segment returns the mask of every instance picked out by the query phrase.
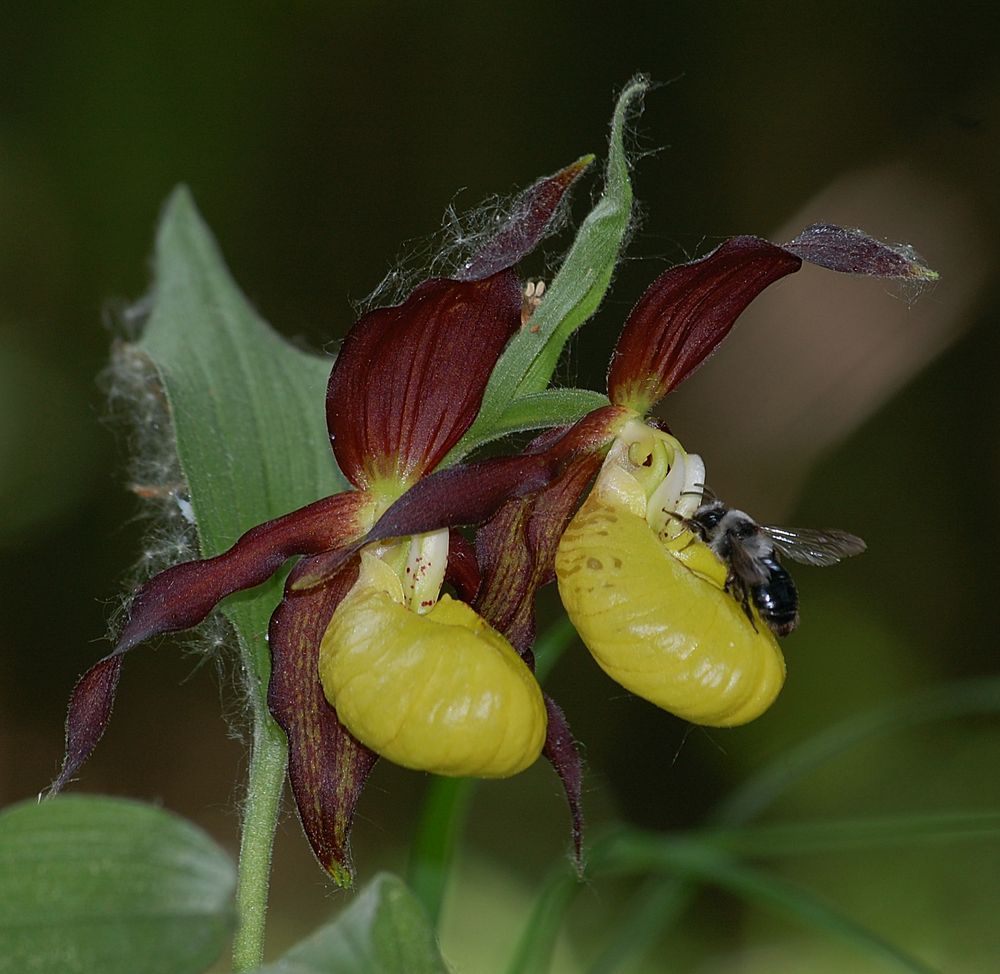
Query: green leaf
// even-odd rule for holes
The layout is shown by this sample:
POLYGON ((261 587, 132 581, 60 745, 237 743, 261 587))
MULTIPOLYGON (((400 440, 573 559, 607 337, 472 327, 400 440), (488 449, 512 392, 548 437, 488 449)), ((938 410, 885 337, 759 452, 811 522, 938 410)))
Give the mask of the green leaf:
POLYGON ((73 796, 14 806, 0 814, 0 971, 4 974, 137 974, 182 974, 205 971, 223 951, 232 929, 235 873, 231 860, 203 831, 169 812, 136 802, 101 797, 73 796))
POLYGON ((551 388, 515 399, 500 416, 488 439, 476 444, 477 448, 489 440, 494 440, 513 433, 572 424, 590 412, 608 405, 609 401, 606 395, 585 389, 565 388, 551 388))
POLYGON ((552 282, 531 321, 507 346, 490 379, 479 415, 473 425, 444 461, 447 466, 500 434, 504 414, 518 405, 517 400, 542 391, 548 386, 566 341, 597 309, 609 286, 631 217, 632 191, 624 145, 625 124, 632 104, 648 89, 649 81, 639 76, 624 90, 618 101, 612 120, 609 154, 603 195, 585 219, 561 268, 552 282))
MULTIPOLYGON (((203 556, 218 554, 254 525, 348 487, 334 463, 325 426, 325 387, 332 360, 294 348, 259 317, 234 282, 187 189, 179 187, 168 200, 158 230, 154 263, 155 281, 151 316, 136 347, 152 361, 169 404, 178 457, 186 480, 203 556)), ((270 666, 266 643, 267 621, 281 593, 277 579, 251 593, 225 602, 224 612, 235 628, 247 663, 262 693, 270 666)))
POLYGON ((375 877, 340 916, 294 947, 279 961, 258 969, 258 974, 345 974, 447 974, 447 968, 437 947, 432 929, 419 902, 398 877, 383 872, 375 877))

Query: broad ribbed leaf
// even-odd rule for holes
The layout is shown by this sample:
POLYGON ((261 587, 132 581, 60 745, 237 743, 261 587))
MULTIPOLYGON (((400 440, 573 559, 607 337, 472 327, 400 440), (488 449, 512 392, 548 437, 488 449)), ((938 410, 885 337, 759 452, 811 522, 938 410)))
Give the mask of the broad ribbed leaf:
MULTIPOLYGON (((219 554, 250 528, 348 487, 329 452, 322 403, 331 360, 295 349, 256 314, 230 276, 217 247, 186 190, 176 191, 167 204, 156 240, 154 308, 139 345, 155 365, 169 403, 179 459, 187 484, 203 557, 219 554)), ((254 600, 243 599, 224 607, 263 696, 270 657, 263 633, 281 590, 276 580, 254 600)))
MULTIPOLYGON (((202 556, 218 556, 250 528, 348 487, 330 454, 324 423, 323 400, 330 360, 298 350, 273 331, 252 309, 232 279, 188 192, 182 188, 174 192, 165 208, 157 236, 151 314, 137 343, 128 350, 131 359, 146 359, 169 407, 173 442, 160 446, 168 452, 176 449, 195 521, 202 556)), ((99 665, 77 686, 68 722, 67 766, 58 783, 64 783, 95 745, 112 706, 118 661, 99 665)), ((265 638, 267 620, 280 595, 280 582, 272 581, 255 596, 222 607, 235 629, 258 704, 262 710, 270 660, 265 638)), ((189 582, 207 598, 262 581, 291 552, 276 544, 267 556, 238 566, 247 575, 234 584, 201 568, 189 582)), ((160 584, 152 598, 166 613, 191 611, 194 617, 144 629, 139 621, 126 635, 130 646, 149 633, 191 624, 207 612, 207 604, 165 606, 174 593, 167 591, 183 572, 160 584)), ((340 530, 333 524, 311 523, 308 530, 329 535, 340 530)))
POLYGON ((626 120, 634 104, 648 88, 648 81, 640 76, 622 92, 613 115, 604 192, 581 226, 570 251, 529 323, 509 344, 490 379, 477 420, 446 459, 454 462, 495 437, 495 430, 503 427, 502 416, 519 398, 543 391, 548 385, 566 342, 575 330, 593 315, 607 291, 631 218, 632 193, 628 164, 623 142, 626 120))
POLYGON ((203 832, 177 816, 148 805, 111 798, 71 796, 39 804, 25 802, 0 814, 0 971, 4 974, 185 974, 205 971, 225 948, 234 922, 232 899, 236 870, 227 855, 203 832))
POLYGON ((383 873, 375 877, 340 916, 291 949, 278 961, 258 969, 256 974, 411 974, 449 974, 436 944, 434 933, 420 904, 401 880, 391 874, 383 873))

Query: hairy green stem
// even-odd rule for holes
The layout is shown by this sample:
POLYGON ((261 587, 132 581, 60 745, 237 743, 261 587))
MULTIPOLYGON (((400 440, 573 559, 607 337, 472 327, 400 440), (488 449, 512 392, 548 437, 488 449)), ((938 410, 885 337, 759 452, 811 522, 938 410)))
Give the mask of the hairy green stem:
POLYGON ((281 800, 287 761, 287 744, 285 735, 266 711, 256 715, 240 852, 238 882, 236 896, 237 924, 233 947, 233 971, 238 972, 249 971, 262 964, 272 850, 281 800))

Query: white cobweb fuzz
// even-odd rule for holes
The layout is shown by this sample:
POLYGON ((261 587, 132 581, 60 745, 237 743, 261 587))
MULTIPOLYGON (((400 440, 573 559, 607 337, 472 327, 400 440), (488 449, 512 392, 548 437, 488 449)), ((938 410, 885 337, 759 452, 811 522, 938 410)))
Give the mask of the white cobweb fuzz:
MULTIPOLYGON (((365 297, 355 303, 355 312, 359 315, 376 308, 398 304, 423 280, 435 277, 452 277, 503 227, 516 216, 526 202, 531 186, 506 196, 494 195, 470 210, 459 211, 454 198, 443 214, 440 228, 432 234, 406 241, 391 268, 376 287, 365 297)), ((562 229, 568 221, 570 193, 566 193, 557 207, 546 228, 544 236, 548 237, 562 229)), ((549 276, 547 266, 544 273, 535 276, 549 276)))
MULTIPOLYGON (((152 360, 137 343, 152 305, 149 297, 131 305, 109 308, 104 317, 114 333, 110 362, 98 379, 107 399, 107 422, 125 442, 128 458, 125 470, 126 488, 140 500, 135 517, 145 528, 139 557, 125 577, 125 591, 110 615, 109 634, 113 640, 124 625, 133 596, 140 586, 157 573, 173 565, 199 557, 198 538, 187 483, 178 458, 168 401, 152 360)), ((222 667, 223 649, 235 643, 231 628, 218 611, 202 624, 186 645, 199 657, 198 666, 211 659, 222 667)))

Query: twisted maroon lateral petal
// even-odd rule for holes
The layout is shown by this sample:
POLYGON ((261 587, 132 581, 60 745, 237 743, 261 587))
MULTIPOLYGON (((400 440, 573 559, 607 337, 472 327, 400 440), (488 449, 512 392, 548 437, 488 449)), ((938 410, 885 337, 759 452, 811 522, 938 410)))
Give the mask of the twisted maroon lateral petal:
POLYGON ((333 449, 342 472, 362 490, 383 478, 408 484, 435 467, 469 427, 478 412, 487 381, 505 344, 520 327, 521 289, 515 271, 507 269, 482 280, 459 281, 436 279, 425 281, 399 306, 375 310, 362 317, 348 335, 331 372, 327 393, 327 421, 333 449))
POLYGON ((223 597, 266 581, 291 555, 322 551, 355 539, 364 529, 364 509, 373 502, 361 493, 349 492, 329 497, 249 530, 226 552, 213 558, 179 564, 155 576, 140 589, 130 608, 130 617, 112 653, 93 666, 77 683, 70 698, 66 727, 66 748, 62 770, 50 790, 54 795, 74 776, 102 737, 113 708, 122 655, 152 636, 190 628, 200 623, 223 597))
POLYGON ((349 543, 363 533, 365 526, 364 511, 374 502, 363 493, 350 491, 325 498, 249 530, 227 551, 215 557, 176 565, 155 576, 140 589, 131 605, 129 620, 116 645, 115 653, 123 653, 154 635, 191 628, 201 622, 221 599, 231 594, 263 583, 290 557, 303 554, 314 554, 349 543))
POLYGON ((583 874, 583 834, 584 822, 581 797, 582 777, 582 763, 576 743, 562 710, 546 693, 544 697, 548 718, 548 728, 543 753, 553 767, 563 784, 571 816, 571 833, 574 851, 574 861, 578 874, 583 874))
POLYGON ((267 698, 272 715, 287 735, 289 747, 289 777, 302 826, 317 860, 339 886, 351 886, 353 875, 350 853, 350 833, 357 802, 378 756, 359 742, 341 725, 334 709, 326 699, 319 678, 318 666, 320 642, 334 610, 357 578, 358 568, 356 558, 324 586, 301 594, 291 591, 292 575, 286 585, 285 597, 273 615, 269 629, 269 643, 272 655, 272 671, 267 698))
POLYGON ((540 179, 517 198, 505 222, 458 271, 455 276, 458 280, 478 280, 514 265, 535 248, 545 234, 567 189, 589 166, 594 156, 587 156, 568 166, 553 175, 540 179))
POLYGON ((535 635, 535 596, 538 589, 552 580, 556 550, 563 531, 576 510, 585 490, 599 469, 603 454, 596 451, 577 456, 567 464, 558 477, 534 494, 509 500, 476 534, 476 551, 482 577, 482 584, 473 606, 480 615, 507 638, 522 656, 528 658, 535 635))
POLYGON ((815 224, 806 228, 792 241, 784 245, 784 249, 814 264, 834 271, 883 278, 894 278, 929 281, 937 279, 938 274, 925 265, 919 255, 908 245, 889 244, 876 240, 860 230, 825 224, 815 224))
POLYGON ((643 414, 688 376, 718 347, 742 312, 759 293, 776 280, 799 269, 801 258, 758 237, 732 238, 703 258, 668 269, 651 284, 629 315, 620 337, 609 369, 608 388, 612 402, 630 406, 643 414))
POLYGON ((65 730, 66 748, 62 767, 58 776, 50 787, 48 794, 54 797, 72 779, 98 743, 110 718, 121 669, 121 655, 111 655, 101 660, 83 675, 77 683, 71 695, 65 730))
POLYGON ((391 538, 409 536, 448 527, 477 525, 487 520, 509 499, 533 492, 551 481, 574 456, 606 449, 628 412, 617 407, 609 406, 590 413, 568 430, 543 452, 510 457, 499 457, 434 472, 419 481, 390 506, 367 534, 349 546, 312 559, 294 583, 298 591, 322 584, 337 571, 351 555, 366 545, 391 538))

